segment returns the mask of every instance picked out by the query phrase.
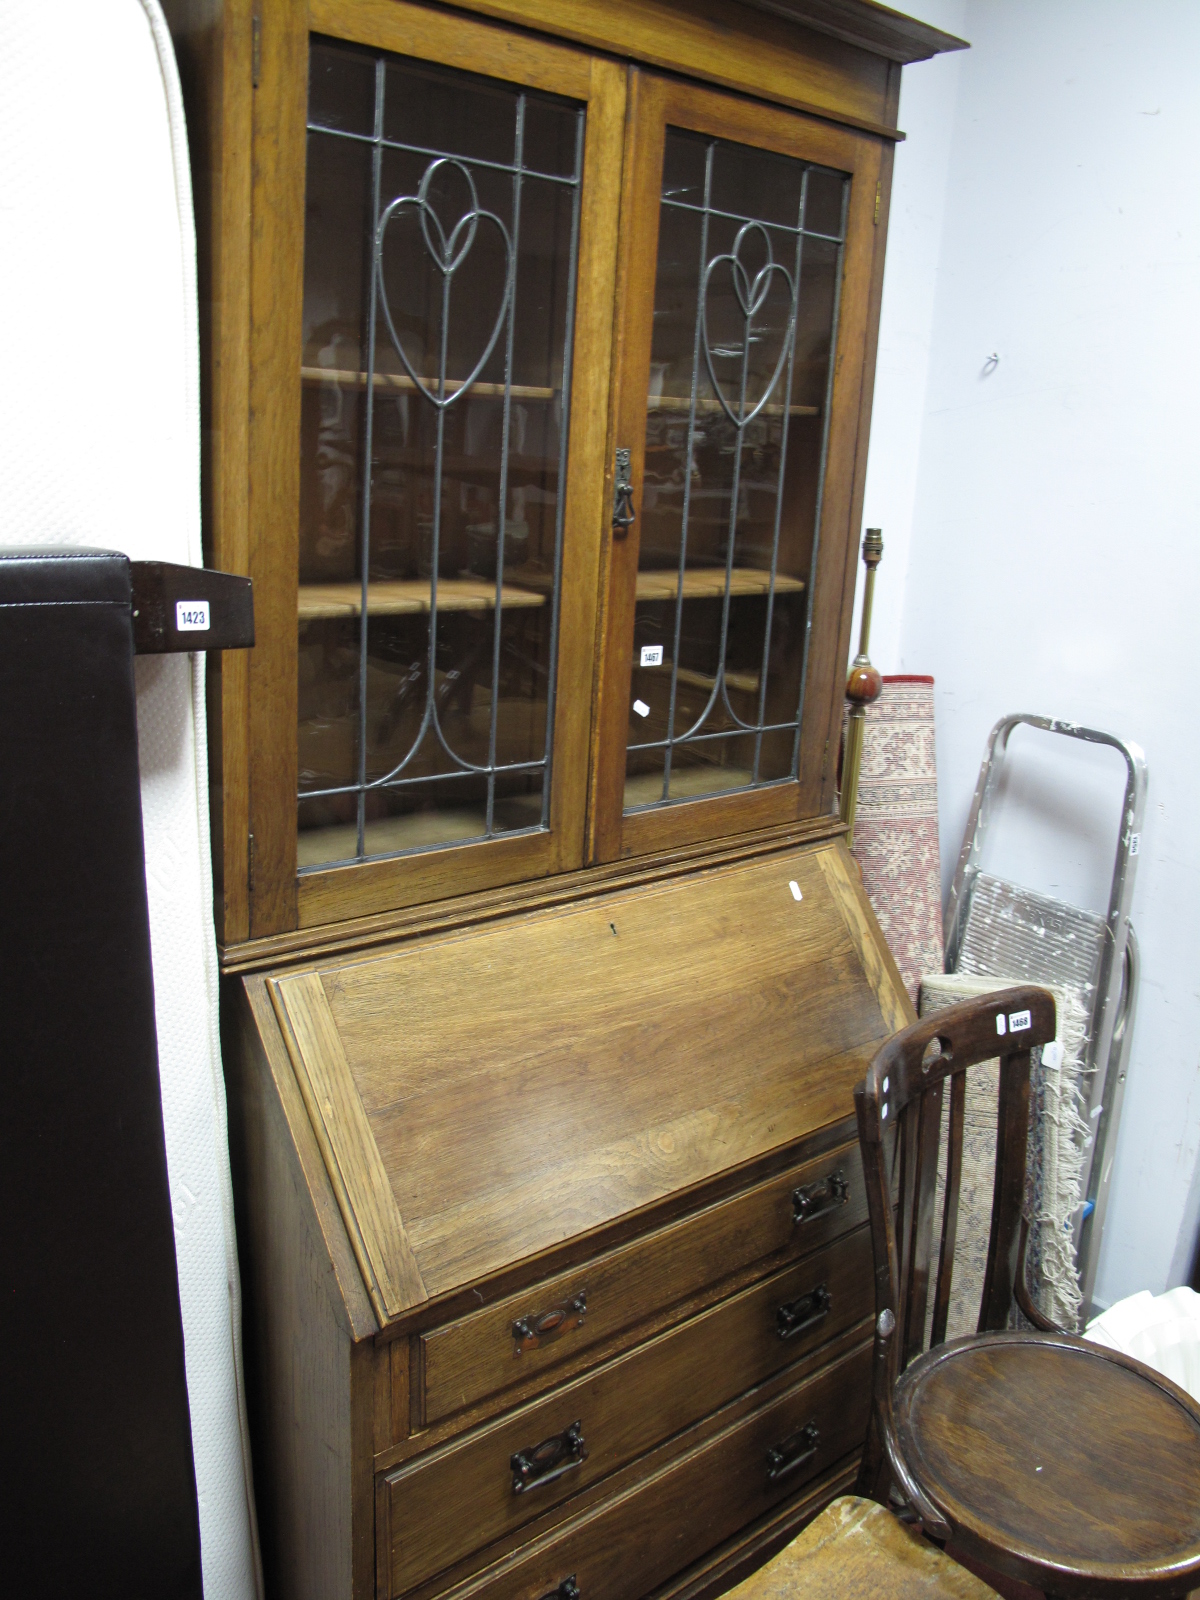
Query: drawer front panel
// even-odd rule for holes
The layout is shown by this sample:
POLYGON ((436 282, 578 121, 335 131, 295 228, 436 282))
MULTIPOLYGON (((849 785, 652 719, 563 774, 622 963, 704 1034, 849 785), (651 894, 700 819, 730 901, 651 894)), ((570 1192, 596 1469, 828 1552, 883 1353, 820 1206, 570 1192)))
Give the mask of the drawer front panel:
POLYGON ((392 1593, 400 1593, 627 1464, 871 1314, 873 1285, 869 1231, 866 1227, 758 1283, 603 1367, 432 1456, 388 1476, 392 1593), (455 1505, 464 1508, 461 1517, 446 1514, 455 1505))
POLYGON ((451 1592, 457 1600, 554 1600, 567 1580, 573 1578, 580 1600, 637 1600, 857 1451, 865 1434, 869 1399, 871 1346, 865 1344, 642 1483, 545 1538, 503 1573, 482 1574, 451 1592))
POLYGON ((753 1189, 423 1336, 424 1420, 427 1425, 543 1370, 548 1384, 554 1381, 553 1367, 589 1346, 620 1332, 764 1257, 799 1257, 858 1226, 868 1215, 858 1145, 850 1144, 810 1161, 753 1189))

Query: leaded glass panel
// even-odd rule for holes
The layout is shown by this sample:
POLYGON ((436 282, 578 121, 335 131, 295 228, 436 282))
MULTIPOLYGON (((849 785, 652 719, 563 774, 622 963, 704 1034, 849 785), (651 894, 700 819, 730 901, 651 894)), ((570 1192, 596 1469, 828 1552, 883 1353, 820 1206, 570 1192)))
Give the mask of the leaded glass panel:
POLYGON ((299 869, 547 828, 549 805, 571 355, 584 113, 576 104, 473 75, 318 38, 311 45, 305 249, 299 619, 299 869))
POLYGON ((849 177, 773 153, 668 127, 666 135, 649 389, 625 793, 626 811, 795 778, 828 425, 849 177))

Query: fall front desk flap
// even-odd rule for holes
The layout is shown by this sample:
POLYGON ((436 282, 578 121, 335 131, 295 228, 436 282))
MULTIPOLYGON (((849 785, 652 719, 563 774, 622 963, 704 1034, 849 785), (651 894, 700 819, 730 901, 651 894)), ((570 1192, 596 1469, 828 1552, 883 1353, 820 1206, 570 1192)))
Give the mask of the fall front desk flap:
POLYGON ((756 1158, 852 1113, 852 1092, 879 1041, 912 1017, 844 846, 836 840, 408 943, 268 980, 274 1006, 375 1311, 384 1320, 756 1158))

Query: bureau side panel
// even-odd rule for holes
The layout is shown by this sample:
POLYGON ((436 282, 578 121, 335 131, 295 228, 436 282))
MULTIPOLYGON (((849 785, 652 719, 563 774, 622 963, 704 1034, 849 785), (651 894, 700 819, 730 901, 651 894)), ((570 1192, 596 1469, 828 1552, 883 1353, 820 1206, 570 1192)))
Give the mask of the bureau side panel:
POLYGON ((228 989, 225 1057, 229 1088, 230 1140, 244 1297, 246 1381, 264 1569, 268 1600, 365 1600, 374 1593, 372 1457, 372 1340, 375 1324, 271 1009, 256 978, 228 989))

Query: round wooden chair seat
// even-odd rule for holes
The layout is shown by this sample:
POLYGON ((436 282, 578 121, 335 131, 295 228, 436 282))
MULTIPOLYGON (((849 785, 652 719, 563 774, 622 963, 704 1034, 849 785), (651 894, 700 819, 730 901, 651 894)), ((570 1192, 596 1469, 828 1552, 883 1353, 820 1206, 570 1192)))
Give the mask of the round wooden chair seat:
POLYGON ((1200 1407, 1174 1384, 1141 1363, 1071 1336, 1007 1331, 939 1345, 909 1365, 895 1387, 895 1423, 903 1454, 920 1485, 953 1526, 956 1545, 1014 1577, 1058 1596, 1179 1595, 1200 1582, 1200 1407))
POLYGON ((808 1527, 768 1562, 726 1595, 725 1600, 1000 1600, 995 1591, 873 1501, 845 1495, 833 1501, 808 1527))

